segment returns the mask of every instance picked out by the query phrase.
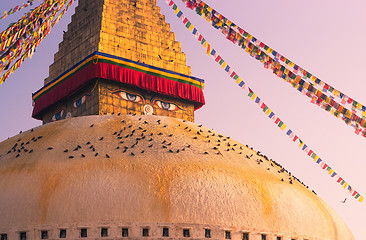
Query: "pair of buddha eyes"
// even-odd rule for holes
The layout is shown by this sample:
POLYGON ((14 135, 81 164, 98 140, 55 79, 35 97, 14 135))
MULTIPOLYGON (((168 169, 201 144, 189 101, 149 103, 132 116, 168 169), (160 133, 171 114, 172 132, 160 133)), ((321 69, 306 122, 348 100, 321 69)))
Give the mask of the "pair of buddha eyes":
MULTIPOLYGON (((121 91, 116 91, 111 93, 115 94, 125 100, 137 103, 139 102, 143 102, 144 98, 142 96, 135 94, 131 94, 127 92, 121 91)), ((171 111, 176 111, 183 108, 181 108, 175 104, 159 100, 155 100, 153 104, 161 109, 171 111)))
MULTIPOLYGON (((90 97, 90 94, 86 94, 84 95, 73 102, 73 107, 76 108, 80 107, 83 103, 85 103, 86 100, 89 95, 90 97)), ((60 110, 60 111, 54 114, 51 119, 52 122, 57 121, 61 119, 65 113, 65 110, 60 110)))

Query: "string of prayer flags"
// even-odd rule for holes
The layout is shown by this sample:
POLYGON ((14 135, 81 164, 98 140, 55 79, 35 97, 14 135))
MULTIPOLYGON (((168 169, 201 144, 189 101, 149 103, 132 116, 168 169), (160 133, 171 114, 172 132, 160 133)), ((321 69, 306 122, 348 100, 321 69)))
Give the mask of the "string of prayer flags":
POLYGON ((291 84, 295 88, 311 99, 312 103, 331 113, 335 117, 339 118, 354 128, 356 134, 366 137, 366 107, 354 100, 353 100, 338 90, 314 76, 286 58, 226 18, 201 0, 181 0, 186 4, 187 8, 194 10, 197 14, 201 16, 215 28, 221 31, 226 37, 229 40, 235 44, 237 44, 251 56, 263 63, 265 68, 272 70, 274 74, 291 84), (348 110, 344 105, 347 103, 352 104, 352 111, 348 110), (341 99, 341 103, 335 102, 337 97, 341 99), (357 108, 361 113, 361 117, 357 115, 357 108))
POLYGON ((29 0, 25 3, 24 3, 19 7, 18 5, 13 8, 12 8, 9 10, 4 12, 4 15, 0 17, 0 19, 2 19, 6 17, 23 9, 24 8, 29 7, 27 6, 32 6, 34 1, 36 0, 29 0))
MULTIPOLYGON (((306 144, 296 135, 292 129, 288 128, 286 124, 270 109, 268 105, 264 103, 261 99, 240 77, 234 70, 219 54, 213 47, 200 33, 193 25, 173 1, 174 0, 164 0, 170 7, 174 12, 176 16, 180 19, 185 26, 194 36, 200 43, 205 50, 214 60, 216 62, 224 69, 235 82, 239 87, 248 92, 248 96, 253 102, 257 104, 264 114, 269 118, 296 144, 316 163, 324 170, 329 174, 331 178, 336 179, 338 183, 343 187, 346 183, 349 187, 349 184, 341 177, 342 181, 338 181, 340 177, 335 170, 334 170, 327 164, 306 144), (187 28, 187 23, 189 24, 187 28)), ((357 191, 352 188, 347 188, 350 194, 361 202, 363 202, 363 197, 357 191)))
POLYGON ((74 0, 48 0, 26 15, 30 17, 27 19, 21 19, 6 30, 1 33, 0 52, 0 76, 5 69, 5 73, 0 78, 0 84, 2 84, 15 70, 19 68, 25 59, 29 57, 31 58, 35 51, 35 50, 45 37, 49 34, 51 30, 69 8, 72 4, 74 0))
POLYGON ((329 94, 330 98, 338 98, 342 100, 342 105, 351 104, 354 111, 360 111, 364 120, 366 117, 366 106, 365 106, 328 84, 324 82, 301 67, 279 53, 250 34, 246 31, 235 24, 231 21, 226 18, 214 9, 204 2, 200 0, 182 0, 186 5, 189 8, 196 11, 197 14, 202 16, 209 22, 211 22, 212 26, 220 30, 224 33, 228 35, 228 39, 235 43, 243 38, 251 42, 259 49, 274 57, 277 62, 281 62, 297 74, 298 72, 302 75, 304 79, 308 79, 313 85, 317 86, 322 89, 323 93, 329 94))

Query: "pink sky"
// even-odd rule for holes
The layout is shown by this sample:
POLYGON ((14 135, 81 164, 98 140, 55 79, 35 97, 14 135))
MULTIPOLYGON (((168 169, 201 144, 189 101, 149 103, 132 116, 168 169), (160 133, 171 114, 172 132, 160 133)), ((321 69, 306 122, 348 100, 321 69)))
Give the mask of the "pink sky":
MULTIPOLYGON (((317 0, 298 1, 290 0, 271 0, 246 1, 240 0, 220 1, 206 0, 209 4, 238 25, 265 43, 321 79, 362 103, 366 105, 366 96, 363 91, 366 85, 363 73, 366 51, 366 29, 365 1, 317 0)), ((284 133, 269 120, 235 83, 205 52, 195 39, 167 7, 163 0, 157 0, 166 18, 187 56, 187 64, 192 66, 192 74, 206 80, 205 94, 207 105, 196 112, 196 121, 225 134, 242 143, 247 144, 281 164, 311 188, 337 212, 347 224, 357 239, 364 239, 365 233, 366 202, 360 203, 352 197, 302 151, 286 137, 284 133), (340 203, 347 197, 346 204, 340 203)), ((201 18, 183 6, 182 2, 175 0, 178 6, 213 46, 239 75, 284 122, 293 130, 324 160, 341 176, 366 198, 366 184, 364 172, 366 165, 364 154, 366 139, 353 133, 353 129, 315 105, 288 84, 274 75, 238 47, 228 41, 201 18)), ((38 48, 33 58, 29 60, 0 87, 0 141, 17 134, 21 130, 26 130, 41 123, 31 118, 31 93, 39 89, 48 75, 48 68, 58 47, 77 1, 71 9, 38 48)), ((26 0, 1 1, 0 13, 26 0)), ((0 29, 4 30, 11 21, 16 21, 23 13, 19 13, 0 21, 0 29)))

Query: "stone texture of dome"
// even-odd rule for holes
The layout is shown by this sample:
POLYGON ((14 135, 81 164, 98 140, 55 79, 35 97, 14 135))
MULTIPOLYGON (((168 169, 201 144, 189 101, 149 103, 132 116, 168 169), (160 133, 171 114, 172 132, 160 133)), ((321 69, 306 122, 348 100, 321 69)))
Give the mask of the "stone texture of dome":
POLYGON ((128 228, 131 239, 141 239, 143 229, 149 229, 149 239, 162 238, 162 227, 168 228, 171 239, 183 238, 183 229, 188 230, 191 238, 205 238, 205 229, 210 229, 212 238, 225 239, 229 231, 232 239, 243 239, 243 233, 249 233, 250 239, 262 239, 263 234, 269 239, 293 239, 350 240, 354 238, 345 224, 332 209, 317 196, 269 160, 248 147, 203 126, 174 118, 138 115, 134 116, 92 116, 72 118, 44 125, 20 134, 0 143, 0 233, 6 233, 9 239, 17 239, 20 231, 27 232, 27 239, 41 239, 41 231, 48 231, 48 239, 59 238, 59 229, 67 230, 67 238, 80 238, 80 228, 88 229, 88 238, 100 238, 100 228, 107 228, 110 239, 121 239, 121 228, 128 228))

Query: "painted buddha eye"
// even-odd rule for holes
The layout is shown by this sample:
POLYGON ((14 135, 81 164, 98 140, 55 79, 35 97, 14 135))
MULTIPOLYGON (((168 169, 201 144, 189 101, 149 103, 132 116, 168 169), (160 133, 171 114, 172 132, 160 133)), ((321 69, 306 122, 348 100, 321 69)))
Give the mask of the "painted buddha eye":
POLYGON ((113 92, 113 94, 115 94, 121 98, 128 101, 134 102, 138 103, 136 102, 142 102, 142 97, 138 95, 132 94, 122 91, 116 91, 118 92, 113 92))
POLYGON ((158 100, 156 100, 155 103, 156 106, 164 110, 173 111, 178 111, 176 110, 182 109, 176 105, 172 103, 169 103, 158 100))
POLYGON ((87 95, 85 95, 83 96, 75 101, 74 100, 73 106, 74 108, 78 108, 79 107, 86 101, 87 97, 87 95))
POLYGON ((53 115, 53 118, 52 116, 51 121, 56 121, 60 120, 63 115, 64 115, 64 110, 62 110, 53 115))

